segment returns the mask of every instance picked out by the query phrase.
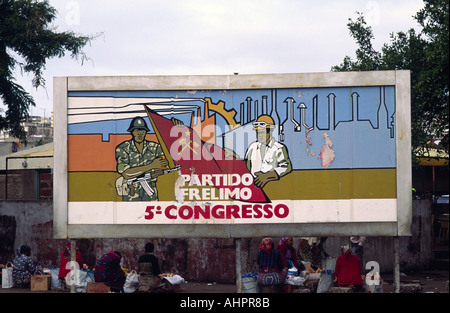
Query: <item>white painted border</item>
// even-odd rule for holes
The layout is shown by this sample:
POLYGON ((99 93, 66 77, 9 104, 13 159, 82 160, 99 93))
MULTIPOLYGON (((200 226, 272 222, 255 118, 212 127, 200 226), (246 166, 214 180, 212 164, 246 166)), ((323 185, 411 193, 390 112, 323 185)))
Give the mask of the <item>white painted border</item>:
MULTIPOLYGON (((156 204, 162 208, 161 214, 155 214, 151 220, 145 219, 146 214, 145 210, 148 205, 157 206, 154 202, 69 202, 68 218, 69 224, 146 224, 150 225, 159 224, 175 225, 182 224, 272 224, 295 223, 322 223, 343 222, 347 223, 356 222, 395 222, 397 218, 397 199, 350 199, 348 200, 309 200, 275 201, 271 202, 272 208, 279 204, 285 204, 289 207, 290 215, 283 219, 275 217, 270 218, 226 219, 185 219, 179 218, 175 219, 169 219, 164 215, 165 208, 175 205, 178 209, 185 204, 193 208, 193 204, 186 203, 166 202, 161 201, 156 204)), ((236 202, 214 202, 209 205, 236 205, 236 202)), ((176 210, 172 209, 170 215, 176 215, 176 210)), ((247 203, 238 203, 242 205, 247 203)))
POLYGON ((186 76, 113 76, 69 77, 68 88, 71 91, 117 90, 205 90, 250 89, 273 88, 298 88, 321 87, 373 86, 386 85, 395 85, 396 81, 396 71, 381 71, 371 72, 335 72, 313 73, 271 74, 247 75, 208 75, 186 76))
POLYGON ((412 171, 411 148, 411 104, 410 81, 410 71, 396 71, 396 88, 395 92, 396 102, 396 153, 397 165, 396 163, 397 173, 397 191, 398 209, 397 222, 398 236, 411 236, 412 212, 412 171))
POLYGON ((54 151, 53 182, 53 230, 55 238, 68 238, 68 184, 67 161, 67 88, 68 77, 55 77, 53 82, 54 96, 53 94, 54 128, 54 151))

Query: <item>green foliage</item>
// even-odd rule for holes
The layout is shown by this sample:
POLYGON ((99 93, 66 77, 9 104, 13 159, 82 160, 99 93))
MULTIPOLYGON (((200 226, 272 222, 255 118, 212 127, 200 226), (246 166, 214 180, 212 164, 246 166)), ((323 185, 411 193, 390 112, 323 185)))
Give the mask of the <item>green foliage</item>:
POLYGON ((380 52, 374 50, 370 41, 374 38, 371 26, 367 25, 362 14, 357 12, 358 16, 356 21, 349 19, 348 27, 351 35, 357 42, 356 59, 346 56, 341 64, 332 67, 331 71, 398 70, 403 69, 411 71, 411 107, 412 147, 414 155, 419 151, 428 151, 422 148, 433 147, 432 142, 441 138, 441 144, 437 147, 449 152, 448 138, 449 120, 448 110, 449 98, 449 0, 425 0, 423 9, 416 14, 415 18, 423 28, 418 34, 413 28, 405 32, 391 33, 391 42, 384 44, 380 52))
POLYGON ((20 123, 28 114, 30 106, 35 106, 34 100, 20 85, 16 83, 13 74, 16 67, 20 67, 21 71, 32 75, 32 83, 34 87, 45 86, 45 81, 43 77, 46 61, 53 57, 62 57, 69 51, 72 58, 84 60, 88 59, 81 49, 92 40, 92 36, 77 35, 72 32, 58 32, 52 28, 51 22, 56 18, 57 11, 46 1, 26 0, 0 0, 0 97, 7 109, 4 116, 0 116, 0 129, 10 129, 15 136, 23 139, 25 134, 20 123))

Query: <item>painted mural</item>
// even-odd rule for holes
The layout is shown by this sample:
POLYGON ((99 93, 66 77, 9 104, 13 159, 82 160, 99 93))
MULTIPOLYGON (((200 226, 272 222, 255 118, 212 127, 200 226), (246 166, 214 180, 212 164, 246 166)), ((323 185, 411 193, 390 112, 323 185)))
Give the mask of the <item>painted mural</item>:
POLYGON ((271 223, 392 221, 396 221, 396 179, 395 94, 394 86, 363 86, 355 87, 220 90, 126 91, 78 91, 68 93, 68 155, 69 223, 78 224, 253 223, 271 223))

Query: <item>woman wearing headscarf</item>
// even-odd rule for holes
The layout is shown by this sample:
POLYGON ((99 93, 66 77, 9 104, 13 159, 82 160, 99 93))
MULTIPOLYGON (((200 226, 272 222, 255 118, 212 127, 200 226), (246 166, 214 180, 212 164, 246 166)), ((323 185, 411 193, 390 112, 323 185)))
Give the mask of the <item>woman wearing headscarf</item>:
POLYGON ((159 276, 161 273, 159 265, 158 259, 154 253, 154 245, 150 242, 145 245, 145 254, 141 255, 138 261, 138 269, 140 277, 140 281, 139 292, 156 292, 162 285, 159 276))
POLYGON ((125 274, 120 265, 121 259, 121 254, 117 251, 111 251, 104 255, 98 260, 97 265, 95 269, 94 277, 96 282, 104 282, 108 286, 112 292, 119 292, 123 291, 123 287, 126 279, 125 274))
POLYGON ((283 268, 283 263, 282 258, 280 252, 276 249, 274 249, 273 241, 271 237, 263 238, 260 244, 257 261, 259 267, 258 274, 258 283, 265 285, 275 285, 282 284, 286 278, 287 272, 283 268))
POLYGON ((282 237, 278 244, 277 250, 279 250, 281 255, 282 260, 284 269, 288 269, 293 267, 297 267, 297 258, 295 250, 295 248, 293 248, 293 238, 291 237, 282 237))
MULTIPOLYGON (((311 268, 316 269, 322 267, 322 253, 326 258, 328 255, 324 250, 323 246, 328 237, 303 237, 300 241, 297 253, 298 259, 302 261, 310 262, 311 268)), ((299 264, 300 269, 301 264, 299 264)))
MULTIPOLYGON (((71 270, 70 265, 68 265, 71 260, 71 243, 70 238, 67 242, 67 244, 66 248, 62 251, 60 261, 60 266, 58 278, 61 279, 65 279, 70 272, 71 270)), ((78 264, 79 268, 79 269, 83 268, 83 261, 81 253, 78 249, 78 247, 76 247, 76 263, 78 264)))
POLYGON ((359 258, 351 253, 351 248, 349 244, 343 244, 341 247, 341 255, 337 258, 335 268, 334 276, 339 286, 344 286, 353 287, 356 289, 361 289, 363 284, 362 279, 362 271, 360 262, 359 258))
POLYGON ((26 245, 22 245, 19 250, 19 254, 13 262, 13 275, 12 273, 14 285, 19 288, 30 288, 31 276, 35 273, 36 268, 30 256, 31 254, 31 248, 26 245))

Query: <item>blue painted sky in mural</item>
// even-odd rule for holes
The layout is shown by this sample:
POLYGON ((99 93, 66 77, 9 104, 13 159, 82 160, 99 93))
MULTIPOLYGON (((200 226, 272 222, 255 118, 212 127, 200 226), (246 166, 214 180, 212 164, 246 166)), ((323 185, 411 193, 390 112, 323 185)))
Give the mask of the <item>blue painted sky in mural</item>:
MULTIPOLYGON (((233 109, 237 112, 233 120, 241 125, 231 131, 225 119, 216 109, 209 109, 208 116, 216 114, 216 144, 232 149, 238 156, 243 157, 249 144, 257 139, 251 123, 261 114, 268 114, 273 117, 277 126, 274 131, 274 137, 287 146, 294 169, 319 169, 328 168, 333 169, 356 168, 394 168, 396 164, 395 131, 395 91, 393 86, 373 87, 307 88, 240 90, 224 91, 216 90, 192 92, 180 91, 72 92, 69 96, 167 98, 169 102, 174 98, 194 98, 189 104, 199 109, 183 110, 183 114, 167 114, 168 118, 174 117, 189 125, 192 116, 200 113, 201 119, 205 118, 205 106, 202 100, 208 97, 212 99, 213 105, 223 101, 227 110, 233 109), (333 159, 326 165, 321 161, 321 151, 333 151, 333 159)), ((109 134, 126 134, 131 119, 69 124, 68 129, 69 134, 83 134, 102 133, 104 142, 109 140, 109 134)), ((172 103, 174 113, 180 104, 172 103)), ((165 110, 160 112, 170 113, 165 110)))

